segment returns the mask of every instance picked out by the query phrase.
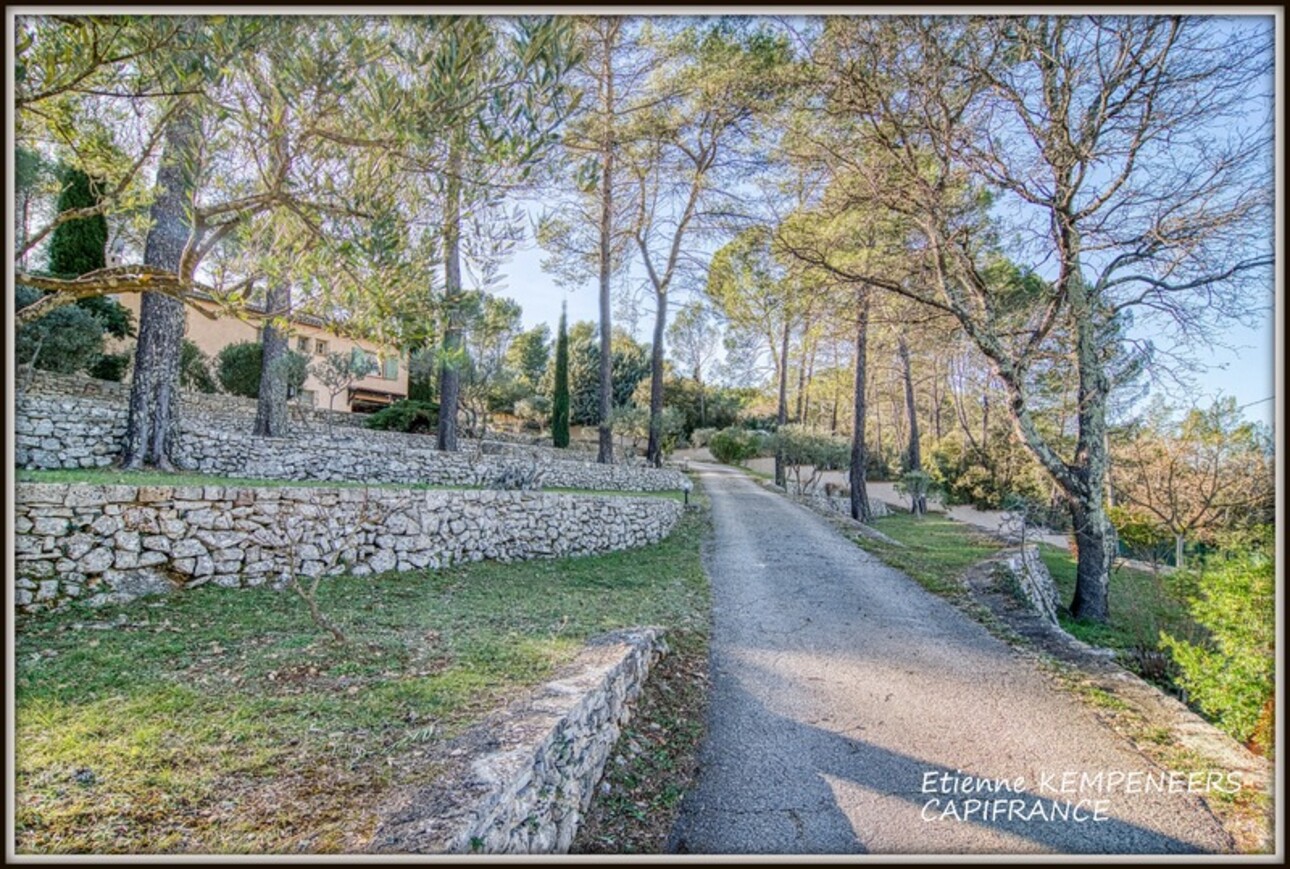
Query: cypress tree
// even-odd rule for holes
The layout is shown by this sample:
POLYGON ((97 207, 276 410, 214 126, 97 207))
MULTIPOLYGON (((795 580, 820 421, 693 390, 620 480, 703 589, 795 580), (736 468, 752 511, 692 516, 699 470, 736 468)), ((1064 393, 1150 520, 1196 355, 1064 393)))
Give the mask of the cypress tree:
MULTIPOLYGON (((73 278, 103 268, 105 264, 105 251, 108 235, 107 220, 101 214, 65 222, 52 232, 49 250, 49 271, 59 277, 73 278)), ((56 205, 58 213, 96 205, 99 200, 95 185, 87 174, 79 169, 70 168, 61 172, 62 188, 56 205)))
MULTIPOLYGON (((74 278, 106 267, 105 250, 108 237, 107 221, 102 214, 68 221, 56 227, 51 235, 48 256, 48 271, 57 277, 74 278)), ((102 325, 104 331, 117 338, 127 338, 134 334, 131 313, 118 302, 105 295, 80 299, 76 304, 89 313, 102 325)), ((83 171, 75 168, 64 168, 60 174, 62 187, 57 203, 58 212, 91 207, 99 202, 98 184, 83 171)))
POLYGON ((563 305, 557 336, 555 361, 554 390, 552 405, 552 421, 553 443, 555 447, 567 447, 570 441, 569 424, 569 409, 570 405, 568 372, 569 362, 566 313, 563 305))

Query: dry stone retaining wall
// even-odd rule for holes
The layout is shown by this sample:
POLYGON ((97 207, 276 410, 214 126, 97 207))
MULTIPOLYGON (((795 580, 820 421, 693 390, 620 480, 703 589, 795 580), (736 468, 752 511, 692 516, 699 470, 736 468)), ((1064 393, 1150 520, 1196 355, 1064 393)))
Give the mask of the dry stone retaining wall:
MULTIPOLYGON (((185 392, 185 406, 174 456, 185 467, 205 474, 270 479, 449 485, 490 485, 508 472, 537 470, 541 484, 548 487, 633 491, 673 491, 690 488, 687 478, 678 471, 629 465, 599 465, 584 453, 487 441, 478 450, 470 441, 460 453, 439 452, 429 436, 339 426, 331 430, 317 421, 293 423, 293 435, 285 438, 260 438, 250 434, 255 402, 231 396, 208 396, 185 392)), ((49 469, 108 467, 118 458, 126 427, 125 386, 78 376, 41 375, 17 400, 15 427, 16 461, 19 467, 49 469), (84 391, 72 392, 78 383, 84 391)))
POLYGON ((312 487, 155 486, 19 483, 15 493, 16 606, 27 611, 49 608, 71 599, 86 598, 95 603, 124 602, 139 596, 214 583, 231 588, 281 582, 290 568, 305 576, 346 572, 358 575, 394 570, 406 571, 482 559, 511 560, 601 553, 654 543, 666 537, 682 514, 682 505, 673 498, 578 495, 529 491, 466 491, 312 487))
MULTIPOLYGON (((82 373, 61 373, 38 370, 33 372, 24 369, 17 374, 20 396, 41 396, 59 398, 86 398, 97 399, 123 409, 129 401, 130 383, 97 379, 82 373)), ((224 393, 205 393, 193 390, 182 390, 182 400, 187 411, 209 422, 238 422, 255 419, 256 399, 224 393)), ((291 401, 290 405, 292 421, 311 427, 325 426, 330 422, 333 426, 364 427, 368 414, 328 410, 304 401, 291 401)))
POLYGON ((591 642, 558 677, 456 740, 467 759, 454 764, 429 788, 414 794, 386 813, 368 850, 384 853, 456 853, 523 854, 567 853, 610 753, 653 664, 666 650, 659 628, 645 628, 611 633, 591 642))
POLYGON ((392 447, 369 432, 353 438, 261 438, 237 432, 188 430, 177 444, 176 458, 186 466, 203 473, 230 476, 300 480, 351 481, 386 483, 424 483, 438 485, 490 485, 508 471, 536 470, 541 486, 552 487, 630 491, 676 491, 690 488, 688 479, 677 471, 552 459, 550 452, 523 447, 496 454, 479 454, 472 451, 440 452, 431 445, 392 447))
POLYGON ((1038 548, 1035 544, 1027 544, 1022 547, 1008 550, 987 561, 1008 577, 1016 595, 1037 614, 1055 627, 1059 624, 1057 612, 1061 604, 1055 582, 1040 555, 1038 548))

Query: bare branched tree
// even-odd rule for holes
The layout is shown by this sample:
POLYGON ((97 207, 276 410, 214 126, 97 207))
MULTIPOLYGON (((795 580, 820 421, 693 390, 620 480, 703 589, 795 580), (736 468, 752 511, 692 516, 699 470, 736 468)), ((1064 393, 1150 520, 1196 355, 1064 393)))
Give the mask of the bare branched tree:
POLYGON ((847 270, 826 249, 802 250, 815 265, 952 314, 1003 384, 1016 432, 1061 490, 1071 510, 1079 555, 1073 615, 1098 621, 1109 618, 1108 579, 1116 540, 1105 510, 1107 490, 1106 412, 1125 348, 1124 333, 1132 321, 1191 340, 1212 339, 1216 325, 1267 310, 1272 263, 1269 80, 1272 39, 1266 22, 1180 17, 1089 17, 832 19, 816 53, 821 70, 821 147, 831 165, 851 173, 853 201, 880 205, 909 218, 925 256, 926 276, 915 283, 847 270), (1046 431, 1033 400, 1039 369, 1058 358, 1074 374, 1076 425, 1070 440, 1046 431), (1020 272, 1003 267, 1004 255, 1021 264, 1020 272))

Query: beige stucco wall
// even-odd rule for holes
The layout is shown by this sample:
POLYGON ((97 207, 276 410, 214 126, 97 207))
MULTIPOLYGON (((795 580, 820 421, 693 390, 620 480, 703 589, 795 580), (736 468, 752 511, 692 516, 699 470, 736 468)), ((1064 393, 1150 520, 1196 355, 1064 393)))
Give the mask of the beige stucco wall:
MULTIPOLYGON (((259 315, 248 312, 246 321, 229 315, 213 319, 203 316, 186 306, 186 337, 213 359, 224 347, 234 343, 258 340, 259 315)), ((385 356, 377 346, 330 333, 319 327, 297 321, 292 324, 290 347, 298 351, 300 338, 308 339, 309 349, 306 354, 311 364, 320 363, 327 352, 349 353, 356 347, 371 355, 381 358, 385 356), (327 344, 321 353, 316 344, 321 340, 327 344)), ((406 358, 399 357, 396 376, 393 380, 378 376, 365 377, 355 382, 354 388, 394 393, 396 398, 406 397, 408 386, 406 358)), ((316 406, 326 408, 331 400, 327 389, 311 372, 306 378, 303 389, 313 393, 316 406)), ((117 300, 131 311, 137 324, 143 295, 135 293, 117 295, 117 300)), ((342 392, 335 399, 335 410, 349 410, 346 393, 342 392)), ((214 313, 215 305, 202 305, 214 313)))

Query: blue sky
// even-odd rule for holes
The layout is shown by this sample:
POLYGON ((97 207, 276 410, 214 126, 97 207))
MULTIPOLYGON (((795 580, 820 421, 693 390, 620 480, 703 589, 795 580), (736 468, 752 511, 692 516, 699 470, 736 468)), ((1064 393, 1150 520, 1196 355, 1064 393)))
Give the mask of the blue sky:
MULTIPOLYGON (((1239 405, 1249 405, 1244 411, 1248 418, 1272 424, 1275 403, 1267 400, 1275 393, 1274 318, 1270 310, 1258 329, 1250 329, 1234 324, 1227 329, 1224 338, 1231 348, 1190 347, 1189 353, 1206 368, 1193 373, 1195 389, 1175 388, 1170 391, 1171 404, 1186 404, 1194 401, 1203 404, 1218 396, 1235 396, 1239 405)), ((567 302, 570 323, 580 320, 598 321, 598 301, 594 281, 574 290, 559 287, 541 268, 542 250, 529 240, 502 269, 507 274, 506 287, 501 293, 514 299, 522 306, 525 329, 547 322, 554 329, 559 316, 561 301, 567 302)), ((638 326, 637 339, 643 342, 650 340, 652 309, 638 326)))
POLYGON ((1197 391, 1191 398, 1202 404, 1219 395, 1234 396, 1248 418, 1272 425, 1275 403, 1267 400, 1275 395, 1274 318, 1270 311, 1265 321, 1257 330, 1234 325, 1227 330, 1226 338, 1237 349, 1210 348, 1197 348, 1193 350, 1199 361, 1208 365, 1208 369, 1196 375, 1197 391))

